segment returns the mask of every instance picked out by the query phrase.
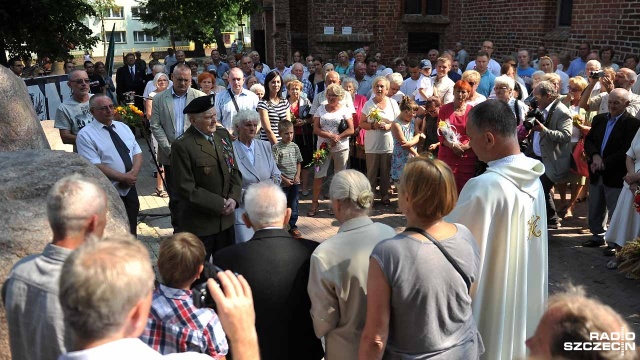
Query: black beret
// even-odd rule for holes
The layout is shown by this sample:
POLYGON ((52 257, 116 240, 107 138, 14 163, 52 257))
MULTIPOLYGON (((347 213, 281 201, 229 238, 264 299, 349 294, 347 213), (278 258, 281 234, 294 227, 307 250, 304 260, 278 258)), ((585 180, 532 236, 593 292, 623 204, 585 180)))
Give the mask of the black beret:
POLYGON ((202 113, 214 107, 214 103, 215 99, 214 95, 210 95, 206 96, 202 96, 194 99, 184 108, 183 113, 186 114, 197 114, 202 113))

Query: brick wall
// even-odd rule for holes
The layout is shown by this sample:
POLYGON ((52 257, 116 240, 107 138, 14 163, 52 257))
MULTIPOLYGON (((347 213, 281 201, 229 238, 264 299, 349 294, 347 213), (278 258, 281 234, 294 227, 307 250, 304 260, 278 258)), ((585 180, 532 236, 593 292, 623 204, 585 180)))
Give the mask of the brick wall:
POLYGON ((494 57, 499 60, 506 55, 513 55, 520 48, 534 49, 543 43, 551 52, 568 52, 572 57, 576 56, 579 43, 585 41, 592 43, 592 48, 596 50, 605 45, 613 46, 616 52, 616 60, 622 60, 627 54, 638 54, 640 43, 640 0, 573 0, 572 27, 557 28, 558 0, 442 0, 442 14, 436 16, 404 15, 404 0, 273 0, 275 19, 275 53, 291 58, 291 46, 327 59, 335 59, 337 52, 369 45, 373 49, 383 52, 383 62, 388 64, 397 56, 425 57, 426 53, 408 48, 408 32, 439 33, 439 50, 453 48, 456 41, 463 41, 467 50, 472 54, 479 49, 481 42, 486 39, 494 40, 494 57), (324 26, 333 26, 336 34, 332 36, 323 35, 324 26), (353 35, 341 35, 342 26, 352 26, 353 35))

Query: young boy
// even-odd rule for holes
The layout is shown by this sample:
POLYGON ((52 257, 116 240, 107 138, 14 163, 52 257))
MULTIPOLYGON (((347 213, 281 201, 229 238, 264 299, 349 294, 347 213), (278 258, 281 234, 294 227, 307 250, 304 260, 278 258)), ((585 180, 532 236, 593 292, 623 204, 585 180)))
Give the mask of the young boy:
POLYGON ((293 123, 287 120, 279 121, 278 127, 281 140, 271 148, 277 165, 281 173, 281 183, 282 189, 287 197, 287 207, 291 208, 291 216, 289 222, 290 227, 289 232, 294 238, 299 238, 303 236, 297 228, 298 210, 298 202, 299 200, 298 189, 300 182, 301 164, 303 160, 298 146, 292 142, 294 135, 293 123))
POLYGON ((193 234, 184 232, 175 234, 161 243, 157 263, 159 272, 163 281, 153 293, 153 298, 146 327, 140 339, 154 349, 164 355, 168 354, 192 351, 206 354, 214 358, 222 358, 228 353, 228 343, 217 314, 210 308, 196 308, 193 303, 192 293, 190 287, 194 280, 198 279, 204 267, 205 249, 201 240, 193 234))
POLYGON ((430 60, 425 59, 420 62, 421 74, 418 82, 417 89, 415 96, 415 100, 419 105, 423 105, 428 99, 434 95, 433 80, 431 76, 432 70, 432 65, 430 60))

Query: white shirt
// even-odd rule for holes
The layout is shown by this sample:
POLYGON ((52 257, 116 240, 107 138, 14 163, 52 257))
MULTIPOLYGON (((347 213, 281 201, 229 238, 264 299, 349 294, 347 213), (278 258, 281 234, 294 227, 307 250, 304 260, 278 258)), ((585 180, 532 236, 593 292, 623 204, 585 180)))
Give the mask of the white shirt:
POLYGON ((414 80, 410 77, 406 79, 405 79, 403 83, 400 88, 401 92, 410 96, 415 96, 414 92, 417 90, 421 77, 416 80, 414 80))
MULTIPOLYGON (((500 72, 501 68, 500 64, 493 59, 490 59, 488 64, 488 68, 496 77, 500 76, 500 72)), ((467 65, 466 70, 476 70, 475 68, 476 64, 476 60, 472 61, 467 65)))
POLYGON ((196 353, 192 352, 178 353, 163 355, 154 350, 137 338, 123 338, 92 348, 84 350, 76 351, 61 355, 57 360, 110 360, 114 359, 123 360, 134 360, 143 359, 147 360, 162 359, 204 359, 213 359, 205 354, 196 353))
MULTIPOLYGON (((95 165, 101 164, 121 173, 126 173, 125 166, 111 138, 109 131, 105 129, 105 125, 94 119, 90 124, 81 129, 77 136, 76 142, 78 153, 90 162, 95 165)), ((133 133, 128 126, 121 122, 117 121, 113 121, 114 129, 130 151, 129 152, 133 163, 133 156, 142 153, 133 133)), ((121 196, 126 196, 131 188, 121 188, 118 181, 111 181, 121 196)))
MULTIPOLYGON (((228 90, 218 95, 215 100, 215 108, 218 116, 218 120, 222 125, 223 127, 232 132, 232 123, 233 117, 237 112, 233 101, 228 90)), ((240 94, 234 96, 239 109, 240 110, 256 110, 259 100, 257 95, 250 91, 243 88, 240 94)))

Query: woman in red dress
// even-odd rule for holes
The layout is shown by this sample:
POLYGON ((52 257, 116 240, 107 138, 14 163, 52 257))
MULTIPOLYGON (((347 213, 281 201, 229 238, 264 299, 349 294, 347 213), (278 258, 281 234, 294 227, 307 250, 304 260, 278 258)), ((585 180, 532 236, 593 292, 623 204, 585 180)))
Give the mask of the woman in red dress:
POLYGON ((441 135, 439 135, 440 144, 438 158, 446 163, 452 169, 456 183, 458 192, 459 193, 470 178, 474 176, 477 158, 469 144, 469 138, 466 134, 467 114, 473 107, 467 103, 471 91, 471 87, 468 82, 461 80, 455 83, 454 88, 454 101, 441 107, 439 113, 439 122, 447 121, 454 127, 456 132, 460 135, 458 142, 449 142, 441 135))

